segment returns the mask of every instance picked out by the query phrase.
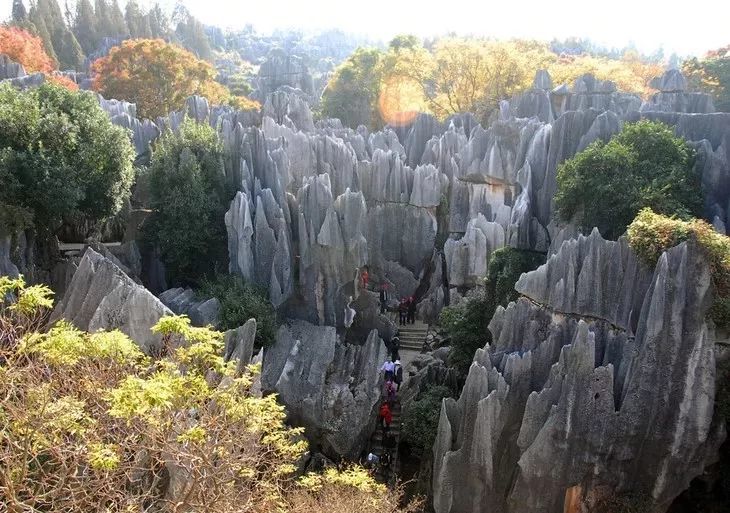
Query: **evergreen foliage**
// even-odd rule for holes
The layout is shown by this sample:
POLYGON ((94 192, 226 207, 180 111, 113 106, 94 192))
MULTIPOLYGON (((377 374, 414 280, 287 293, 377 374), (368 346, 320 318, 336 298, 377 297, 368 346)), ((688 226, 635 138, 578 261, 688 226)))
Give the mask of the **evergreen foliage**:
POLYGON ((450 340, 449 365, 455 368, 461 379, 465 379, 476 350, 485 346, 492 339, 488 326, 498 306, 506 307, 511 302, 518 298, 518 293, 513 289, 521 274, 534 270, 545 262, 545 256, 541 253, 506 247, 493 252, 489 262, 488 274, 483 287, 473 288, 462 302, 455 306, 445 308, 440 315, 440 326, 450 340))
MULTIPOLYGON (((132 164, 134 151, 128 135, 122 128, 113 125, 92 94, 87 92, 73 92, 50 83, 27 91, 19 91, 8 84, 0 84, 0 161, 0 210, 3 215, 25 223, 32 222, 37 228, 54 229, 65 215, 80 214, 91 220, 100 220, 117 213, 128 196, 133 176, 132 164)), ((11 226, 18 229, 26 226, 11 226)))
POLYGON ((225 212, 233 195, 225 184, 224 152, 215 130, 207 124, 198 124, 191 120, 185 120, 176 133, 169 132, 163 135, 154 148, 150 168, 150 189, 154 213, 144 230, 148 240, 160 249, 172 281, 181 284, 197 284, 203 277, 227 266, 227 237, 224 221, 225 212))
POLYGON ((442 402, 444 398, 453 396, 449 387, 435 386, 424 390, 417 399, 404 412, 403 418, 402 433, 403 440, 409 444, 416 455, 421 456, 430 451, 433 446, 437 434, 442 402))
POLYGON ((255 343, 257 347, 268 347, 274 343, 277 329, 276 314, 271 304, 268 300, 266 291, 249 283, 245 283, 239 276, 218 274, 212 279, 204 279, 198 294, 201 298, 217 297, 221 304, 220 315, 221 329, 225 330, 238 328, 244 324, 248 319, 255 318, 257 322, 257 330, 255 343))
POLYGON ((687 218, 701 216, 703 203, 699 176, 694 167, 694 152, 683 139, 676 137, 668 126, 661 123, 649 121, 641 121, 624 125, 623 130, 607 143, 596 141, 587 148, 562 164, 558 170, 557 180, 558 188, 555 198, 556 212, 563 221, 576 223, 586 234, 596 227, 606 239, 617 239, 642 208, 648 207, 659 213, 687 218))
POLYGON ((683 63, 682 70, 692 86, 698 90, 707 92, 713 95, 716 109, 725 112, 730 112, 730 45, 708 52, 702 59, 695 57, 689 59, 683 63))

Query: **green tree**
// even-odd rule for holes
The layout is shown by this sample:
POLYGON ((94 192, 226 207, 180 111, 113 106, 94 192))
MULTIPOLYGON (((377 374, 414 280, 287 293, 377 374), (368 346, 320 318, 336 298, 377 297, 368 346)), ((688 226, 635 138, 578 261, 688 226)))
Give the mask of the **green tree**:
POLYGON ((374 129, 382 125, 377 108, 377 103, 380 90, 380 63, 383 55, 378 49, 370 48, 358 48, 349 58, 338 67, 323 93, 322 100, 322 112, 325 117, 337 118, 341 120, 345 126, 356 127, 361 124, 374 129))
POLYGON ((96 51, 99 46, 99 35, 98 33, 99 27, 95 12, 91 4, 90 0, 79 0, 76 7, 76 13, 73 26, 73 31, 77 40, 86 54, 90 54, 96 51))
POLYGON ((449 365, 455 368, 459 377, 465 380, 476 350, 491 342, 491 334, 487 328, 498 306, 506 307, 510 302, 517 300, 518 294, 514 289, 515 284, 522 274, 534 270, 545 262, 545 255, 537 252, 505 247, 494 252, 490 258, 487 277, 483 287, 478 287, 470 292, 462 302, 455 306, 445 308, 440 315, 440 326, 450 340, 449 365))
POLYGON ((125 5, 125 21, 132 38, 148 38, 152 37, 151 30, 149 24, 149 17, 143 13, 136 1, 132 0, 125 5))
MULTIPOLYGON (((0 210, 3 216, 9 216, 31 222, 39 229, 52 231, 60 226, 63 217, 72 214, 80 214, 91 220, 100 220, 117 213, 128 196, 133 176, 132 164, 135 153, 128 135, 122 128, 114 126, 93 95, 87 92, 73 92, 61 87, 48 84, 26 91, 19 91, 8 84, 0 84, 0 152, 0 210)), ((18 230, 27 226, 13 226, 18 230)))
POLYGON ((148 17, 151 34, 150 38, 156 38, 169 39, 170 33, 170 21, 165 12, 159 4, 155 3, 146 16, 148 17))
POLYGON ((206 275, 211 275, 218 268, 224 268, 227 260, 227 236, 223 219, 232 195, 225 185, 224 158, 223 148, 214 129, 208 125, 186 120, 180 127, 177 133, 167 133, 160 140, 154 149, 149 172, 154 213, 145 230, 150 242, 159 247, 172 279, 176 283, 197 283, 206 275))
POLYGON ((129 37, 129 31, 123 14, 119 6, 118 0, 111 0, 111 4, 109 6, 110 32, 107 36, 114 37, 129 37))
POLYGON ((199 58, 208 61, 212 61, 213 55, 209 39, 201 22, 193 17, 186 7, 179 1, 175 7, 173 15, 173 21, 176 25, 175 36, 181 45, 193 53, 199 58))
POLYGON ((60 46, 57 50, 58 59, 63 69, 68 69, 79 70, 83 67, 84 61, 84 53, 79 43, 73 33, 69 30, 64 30, 60 42, 60 46))
POLYGON ((684 140, 675 136, 669 126, 657 122, 642 121, 624 125, 623 130, 607 143, 596 141, 586 149, 565 162, 559 167, 557 179, 558 188, 555 198, 555 207, 558 215, 564 222, 575 222, 585 233, 597 227, 603 236, 610 239, 618 238, 642 208, 648 207, 661 214, 674 215, 684 218, 701 216, 703 203, 699 177, 694 168, 694 152, 684 140))

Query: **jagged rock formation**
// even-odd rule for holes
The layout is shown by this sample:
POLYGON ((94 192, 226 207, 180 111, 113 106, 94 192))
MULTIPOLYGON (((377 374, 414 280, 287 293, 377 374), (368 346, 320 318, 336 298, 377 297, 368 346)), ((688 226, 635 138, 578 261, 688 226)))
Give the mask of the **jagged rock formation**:
POLYGON ((147 353, 152 353, 161 347, 161 338, 149 330, 162 316, 173 314, 158 299, 143 287, 135 282, 110 260, 104 257, 89 247, 85 253, 62 300, 58 302, 50 318, 50 323, 64 318, 80 329, 91 332, 102 330, 119 329, 130 337, 147 353))
POLYGON ((309 97, 314 97, 314 87, 311 75, 301 56, 288 54, 284 49, 274 48, 269 53, 266 60, 260 65, 257 79, 255 80, 256 86, 255 97, 263 102, 268 95, 284 87, 298 90, 309 97))
POLYGON ((211 326, 215 328, 219 325, 220 302, 216 297, 201 300, 197 298, 195 292, 189 288, 173 288, 165 291, 159 295, 159 300, 173 312, 178 315, 187 315, 194 326, 211 326))
POLYGON ((459 401, 447 399, 443 405, 434 455, 434 507, 437 513, 487 511, 553 513, 563 511, 566 498, 578 498, 588 511, 603 496, 636 494, 650 501, 647 511, 664 512, 671 502, 712 459, 725 435, 722 423, 712 418, 715 389, 715 357, 705 318, 711 299, 710 270, 698 247, 686 242, 662 255, 653 274, 639 263, 623 238, 617 242, 604 241, 595 230, 590 236, 567 241, 540 269, 522 276, 515 288, 525 297, 497 311, 489 327, 494 343, 477 352, 459 401))
POLYGON ((249 319, 244 325, 234 330, 229 330, 225 332, 224 339, 225 344, 224 355, 225 361, 237 360, 237 373, 240 374, 247 365, 252 361, 257 324, 255 319, 249 319))
POLYGON ((295 321, 281 327, 278 331, 275 344, 264 352, 262 379, 262 391, 267 392, 277 392, 287 408, 288 417, 294 424, 307 426, 307 437, 326 454, 354 459, 358 457, 374 427, 375 415, 381 395, 381 379, 379 368, 387 353, 387 349, 376 331, 372 331, 363 346, 341 344, 333 327, 314 326, 303 321, 295 321))

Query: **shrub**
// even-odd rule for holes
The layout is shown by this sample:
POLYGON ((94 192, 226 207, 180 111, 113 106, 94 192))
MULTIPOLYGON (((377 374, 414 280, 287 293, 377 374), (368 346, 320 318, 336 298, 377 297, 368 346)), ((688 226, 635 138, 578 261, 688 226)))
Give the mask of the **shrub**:
POLYGON ((486 285, 488 292, 494 299, 495 305, 507 306, 510 302, 517 300, 519 295, 514 287, 516 283, 522 274, 533 270, 545 263, 546 256, 542 253, 508 247, 497 249, 492 255, 489 264, 486 285))
POLYGON ((624 233, 628 225, 642 208, 648 207, 661 214, 678 216, 683 218, 698 217, 702 212, 702 196, 699 177, 694 168, 694 152, 683 139, 674 136, 670 128, 662 123, 647 121, 641 121, 624 125, 623 130, 607 143, 597 141, 561 165, 557 177, 558 190, 555 196, 555 205, 558 216, 565 222, 574 222, 586 233, 597 227, 603 236, 609 239, 616 239, 624 233))
POLYGON ((448 364, 456 369, 457 374, 465 380, 476 350, 483 347, 491 341, 491 335, 487 328, 496 308, 493 297, 484 290, 480 289, 473 289, 462 302, 455 306, 444 308, 440 314, 439 321, 442 329, 450 340, 450 349, 448 357, 448 364))
POLYGON ((451 341, 448 363, 454 368, 462 379, 466 378, 476 350, 491 342, 491 334, 488 329, 488 325, 492 318, 497 307, 506 305, 519 297, 514 287, 521 274, 535 269, 545 261, 545 256, 541 253, 510 248, 501 248, 493 253, 490 259, 487 276, 483 289, 479 288, 470 291, 464 301, 456 306, 443 309, 439 321, 442 329, 451 341))
POLYGON ((144 230, 148 241, 159 247, 173 283, 198 283, 203 276, 212 274, 215 269, 227 267, 227 237, 224 221, 225 212, 233 195, 225 180, 223 148, 214 129, 206 124, 198 124, 188 119, 181 124, 177 133, 168 132, 159 141, 154 149, 149 170, 151 201, 154 213, 144 230))
POLYGON ((653 267, 663 252, 686 240, 694 240, 706 253, 710 267, 712 279, 715 290, 715 298, 710 311, 710 316, 717 326, 726 329, 730 328, 730 238, 716 232, 707 222, 697 219, 685 221, 660 215, 647 208, 642 210, 628 228, 628 237, 630 245, 641 259, 648 265, 653 267))
POLYGON ((275 340, 277 325, 275 312, 267 297, 266 292, 260 288, 245 282, 238 276, 230 275, 218 275, 213 279, 204 280, 197 294, 202 298, 217 297, 221 304, 220 317, 221 329, 234 329, 243 325, 249 318, 255 318, 257 322, 256 343, 257 347, 269 347, 275 340))
POLYGON ((439 386, 433 386, 422 392, 420 397, 415 401, 404 411, 402 432, 404 441, 409 443, 417 455, 421 455, 432 448, 435 440, 440 416, 442 400, 453 395, 449 387, 439 386))
POLYGON ((50 304, 48 289, 26 288, 20 279, 0 281, 0 288, 18 298, 35 297, 32 303, 6 300, 0 304, 0 393, 3 399, 0 415, 0 494, 8 511, 132 511, 237 513, 279 511, 315 512, 319 503, 342 513, 360 512, 364 504, 376 511, 414 511, 419 502, 400 508, 400 488, 394 492, 375 482, 363 468, 329 469, 322 475, 297 475, 297 465, 307 448, 300 429, 285 425, 285 411, 273 395, 258 397, 248 393, 257 369, 252 367, 236 375, 236 362, 225 363, 221 357, 222 334, 206 328, 193 328, 186 317, 166 317, 153 328, 166 342, 161 360, 148 359, 126 336, 118 332, 87 334, 62 321, 46 334, 33 333, 26 319, 43 317, 50 304))

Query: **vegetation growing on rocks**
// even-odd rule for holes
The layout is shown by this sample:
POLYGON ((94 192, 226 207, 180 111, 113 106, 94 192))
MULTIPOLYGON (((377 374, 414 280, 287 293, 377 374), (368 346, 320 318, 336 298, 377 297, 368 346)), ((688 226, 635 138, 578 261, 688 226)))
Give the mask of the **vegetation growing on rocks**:
POLYGON ((517 299, 518 295, 514 287, 521 274, 535 269, 545 261, 544 254, 507 247, 495 251, 490 258, 488 274, 483 287, 478 287, 470 292, 464 300, 455 306, 445 308, 440 315, 440 326, 450 340, 449 364, 455 368, 462 379, 465 379, 474 356, 475 351, 491 341, 491 335, 487 327, 498 306, 507 306, 508 303, 517 299))
POLYGON ((697 243, 706 253, 710 265, 715 294, 715 299, 710 311, 711 316, 716 325, 726 330, 730 328, 730 238, 715 231, 711 225, 699 219, 684 221, 658 214, 647 208, 642 210, 628 228, 628 237, 630 245, 643 261, 653 267, 663 252, 685 241, 691 240, 697 243))
POLYGON ((357 467, 302 476, 296 469, 308 446, 301 438, 302 430, 285 426, 285 411, 274 395, 259 398, 249 392, 258 369, 250 368, 238 376, 235 362, 225 363, 222 358, 222 334, 206 328, 192 328, 187 317, 165 317, 152 329, 163 338, 160 360, 146 357, 129 338, 117 331, 87 334, 62 321, 45 334, 35 332, 51 304, 50 291, 44 286, 26 287, 22 280, 0 279, 0 298, 11 292, 17 299, 0 304, 0 485, 0 495, 10 511, 139 511, 153 509, 161 512, 204 509, 211 512, 320 511, 317 507, 346 512, 361 511, 363 504, 376 511, 415 511, 418 501, 403 510, 398 506, 400 495, 373 481, 367 472, 357 467))
POLYGON ((248 319, 255 318, 257 323, 256 338, 255 342, 257 347, 267 347, 274 343, 277 329, 276 314, 264 290, 243 281, 239 276, 218 274, 213 278, 204 280, 199 293, 202 298, 216 297, 221 302, 220 315, 220 323, 223 330, 234 329, 245 324, 248 319))
POLYGON ((566 222, 574 222, 587 234, 596 226, 602 235, 609 239, 616 239, 624 233, 627 227, 642 208, 649 207, 658 213, 678 216, 683 218, 700 217, 702 213, 702 196, 699 176, 694 167, 694 152, 684 140, 674 135, 669 127, 661 123, 649 121, 625 124, 622 131, 608 142, 596 141, 586 149, 565 162, 559 167, 557 177, 558 190, 555 196, 555 207, 560 218, 566 222))

